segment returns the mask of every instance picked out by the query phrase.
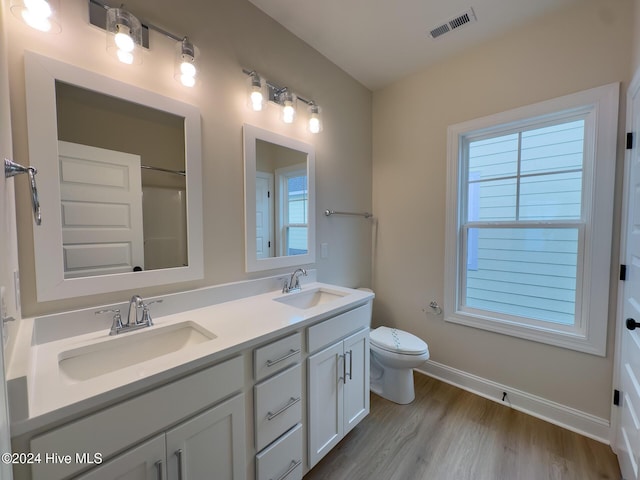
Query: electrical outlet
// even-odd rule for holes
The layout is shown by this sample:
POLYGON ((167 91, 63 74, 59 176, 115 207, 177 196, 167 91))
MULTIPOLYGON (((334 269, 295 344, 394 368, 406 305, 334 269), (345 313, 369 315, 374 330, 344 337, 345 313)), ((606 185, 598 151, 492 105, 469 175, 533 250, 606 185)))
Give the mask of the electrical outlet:
POLYGON ((328 243, 321 243, 321 258, 324 259, 328 258, 329 254, 329 247, 328 243))

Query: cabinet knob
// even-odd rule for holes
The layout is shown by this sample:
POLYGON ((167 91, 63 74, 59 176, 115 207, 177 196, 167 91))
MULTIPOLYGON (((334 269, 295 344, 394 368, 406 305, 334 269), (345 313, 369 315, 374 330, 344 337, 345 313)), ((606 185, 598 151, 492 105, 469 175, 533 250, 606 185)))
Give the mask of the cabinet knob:
POLYGON ((634 330, 638 327, 640 327, 640 323, 636 322, 633 318, 627 318, 626 321, 626 328, 630 330, 634 330))

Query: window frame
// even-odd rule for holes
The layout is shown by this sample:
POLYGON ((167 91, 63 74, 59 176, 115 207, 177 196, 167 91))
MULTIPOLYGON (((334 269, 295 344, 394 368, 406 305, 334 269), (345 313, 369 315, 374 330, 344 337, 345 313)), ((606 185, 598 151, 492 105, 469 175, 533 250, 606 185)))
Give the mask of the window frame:
POLYGON ((606 337, 608 318, 611 254, 619 92, 619 83, 615 83, 453 125, 448 128, 447 169, 447 215, 445 253, 445 321, 469 326, 601 356, 606 355, 606 337), (483 228, 544 228, 577 227, 579 238, 578 261, 576 277, 576 321, 574 326, 557 325, 551 322, 529 319, 525 321, 520 317, 471 308, 460 304, 465 290, 463 271, 467 264, 466 236, 462 232, 474 223, 462 221, 467 210, 466 168, 463 164, 469 153, 465 151, 470 141, 530 129, 577 118, 585 118, 585 144, 582 185, 581 220, 507 221, 482 221, 483 228))
POLYGON ((302 227, 307 228, 307 255, 309 250, 309 242, 308 238, 309 232, 309 194, 308 183, 309 179, 306 164, 303 163, 280 168, 275 170, 276 186, 276 196, 277 206, 276 211, 279 212, 276 219, 276 233, 278 237, 276 243, 279 256, 285 256, 292 255, 287 252, 289 248, 287 230, 292 227, 302 227), (306 213, 307 223, 289 223, 287 219, 289 218, 289 212, 288 189, 287 182, 290 178, 301 176, 307 177, 306 213))

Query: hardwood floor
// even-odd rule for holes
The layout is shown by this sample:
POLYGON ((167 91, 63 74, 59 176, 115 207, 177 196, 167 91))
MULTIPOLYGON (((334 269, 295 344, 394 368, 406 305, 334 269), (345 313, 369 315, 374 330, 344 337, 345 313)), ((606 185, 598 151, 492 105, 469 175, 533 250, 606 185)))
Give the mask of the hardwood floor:
POLYGON ((371 394, 371 414, 356 427, 318 464, 305 476, 305 480, 521 480, 571 479, 581 480, 621 478, 616 456, 609 446, 543 421, 421 374, 415 374, 416 400, 410 405, 400 406, 371 394))

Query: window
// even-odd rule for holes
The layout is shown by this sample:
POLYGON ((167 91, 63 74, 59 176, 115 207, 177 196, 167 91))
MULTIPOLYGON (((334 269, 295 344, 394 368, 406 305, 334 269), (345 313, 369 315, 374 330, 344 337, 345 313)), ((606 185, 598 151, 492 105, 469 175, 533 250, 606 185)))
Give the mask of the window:
POLYGON ((446 276, 445 301, 446 320, 467 325, 601 355, 605 354, 609 283, 613 193, 616 152, 618 85, 615 84, 449 127, 446 276))
POLYGON ((281 212, 278 231, 280 235, 280 241, 276 243, 282 247, 278 255, 302 255, 308 253, 308 180, 306 168, 306 164, 276 170, 278 189, 277 198, 282 208, 277 210, 281 212))

